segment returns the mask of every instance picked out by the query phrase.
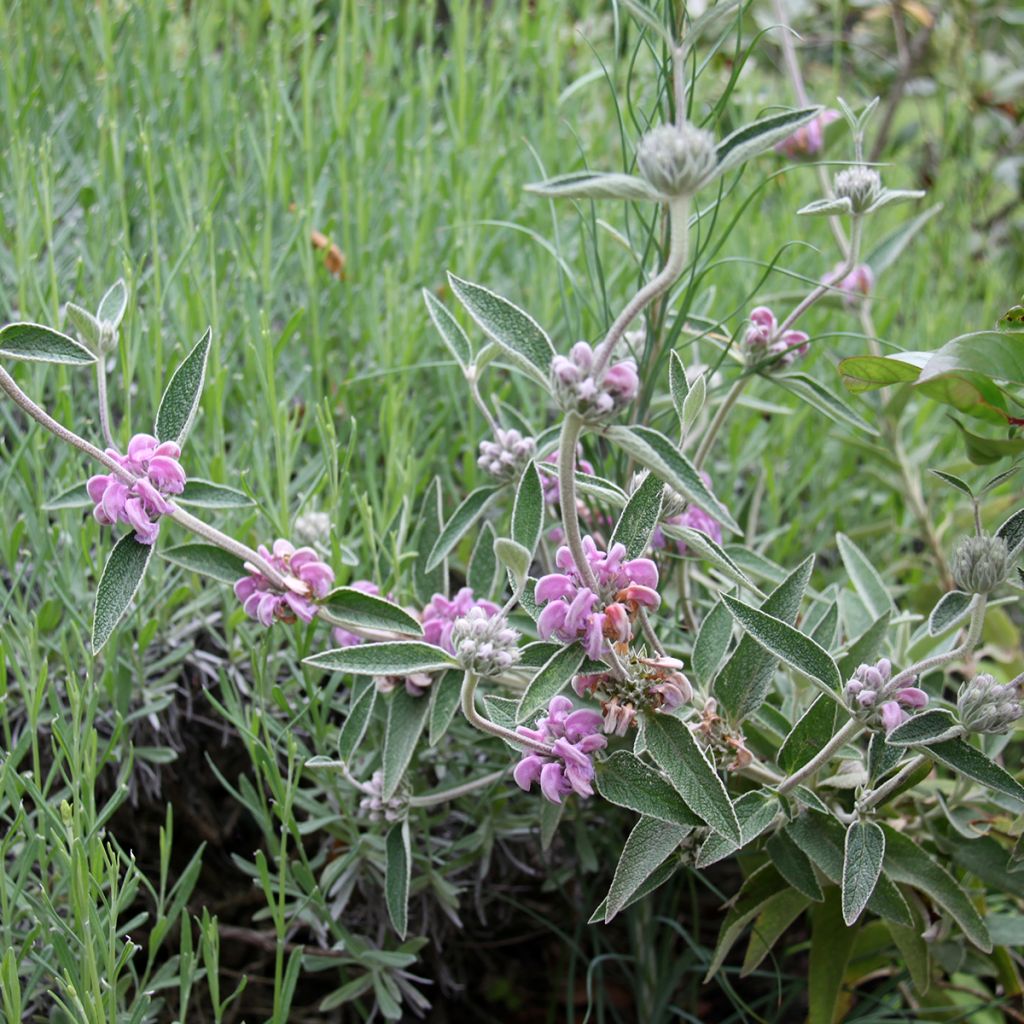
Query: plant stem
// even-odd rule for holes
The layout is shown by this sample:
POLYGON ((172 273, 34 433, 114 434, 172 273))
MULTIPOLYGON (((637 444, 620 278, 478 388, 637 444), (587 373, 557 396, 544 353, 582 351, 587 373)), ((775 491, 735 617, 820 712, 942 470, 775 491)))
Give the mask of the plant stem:
POLYGON ((921 753, 916 756, 901 769, 896 775, 880 786, 870 791, 857 801, 857 809, 862 812, 870 809, 882 802, 892 793, 900 787, 928 758, 927 754, 921 753))
POLYGON ((100 424, 103 437, 107 445, 112 448, 117 448, 112 435, 110 417, 105 359, 102 353, 98 357, 96 363, 96 373, 100 424))
POLYGON ((579 526, 575 481, 576 450, 583 422, 576 412, 568 412, 563 422, 560 437, 558 461, 559 501, 566 543, 581 578, 595 595, 599 592, 597 580, 584 552, 579 526))
POLYGON ((988 596, 979 594, 973 598, 968 630, 962 643, 951 651, 926 658, 897 674, 888 685, 888 688, 894 690, 900 686, 909 683, 913 678, 962 658, 971 653, 979 642, 983 628, 988 596))
POLYGON ((733 407, 738 400, 750 379, 751 375, 745 374, 734 382, 726 396, 717 408, 715 415, 704 434, 694 458, 694 466, 699 470, 707 457, 719 432, 733 407))
POLYGON ((450 788, 410 798, 409 805, 413 807, 430 807, 462 797, 502 779, 507 773, 507 768, 503 768, 486 775, 450 788))
POLYGON ((551 757, 552 751, 549 746, 541 742, 519 734, 495 723, 478 712, 475 705, 475 693, 479 678, 469 672, 465 672, 461 690, 461 707, 464 715, 469 722, 480 730, 500 738, 519 747, 531 750, 551 757))
POLYGON ((801 768, 782 782, 778 787, 777 792, 781 795, 788 793, 815 774, 820 768, 824 766, 839 749, 863 731, 865 727, 861 721, 851 718, 816 755, 801 768))

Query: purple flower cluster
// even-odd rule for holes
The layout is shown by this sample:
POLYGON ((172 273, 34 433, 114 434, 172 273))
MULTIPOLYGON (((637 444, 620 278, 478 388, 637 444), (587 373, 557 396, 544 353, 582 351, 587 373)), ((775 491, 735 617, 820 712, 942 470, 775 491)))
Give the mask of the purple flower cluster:
POLYGON ((452 630, 456 620, 468 615, 471 609, 478 608, 483 610, 489 618, 499 613, 499 607, 491 601, 484 599, 475 600, 471 587, 462 587, 451 600, 440 594, 435 594, 424 609, 421 616, 424 638, 426 642, 442 648, 452 655, 456 653, 452 640, 452 630))
POLYGON ((627 662, 628 678, 621 681, 609 673, 582 674, 575 677, 572 684, 575 691, 580 697, 591 697, 601 701, 604 733, 623 737, 635 720, 639 708, 650 712, 671 711, 690 701, 693 696, 692 686, 681 670, 683 666, 681 661, 667 656, 652 658, 631 656, 627 662))
POLYGON ((657 591, 658 571, 654 562, 646 558, 627 559, 625 546, 617 542, 607 553, 597 548, 591 536, 582 539, 585 557, 597 580, 597 594, 585 584, 574 563, 572 555, 567 547, 560 547, 556 554, 556 565, 563 571, 542 576, 536 585, 535 600, 545 606, 538 619, 538 630, 543 640, 555 636, 568 644, 582 637, 587 654, 594 659, 600 658, 605 650, 606 639, 614 643, 628 644, 632 637, 632 623, 641 607, 655 609, 661 604, 657 591))
POLYGON ((906 709, 919 709, 927 705, 929 698, 926 692, 912 685, 893 688, 891 684, 892 674, 891 662, 884 657, 872 666, 864 664, 859 666, 845 688, 847 703, 864 714, 876 717, 887 734, 909 719, 910 715, 906 709))
POLYGON ((515 480, 536 452, 536 441, 531 437, 525 437, 516 429, 497 429, 494 440, 480 441, 477 465, 492 476, 501 481, 515 480))
POLYGON ((585 340, 573 345, 568 357, 556 355, 551 364, 552 380, 556 396, 565 410, 578 413, 588 420, 605 420, 624 407, 638 394, 639 380, 635 361, 631 357, 608 367, 599 380, 594 374, 595 352, 585 340))
POLYGON ((516 730, 520 735, 551 746, 551 755, 531 752, 524 754, 514 770, 514 780, 520 788, 528 792, 535 781, 539 783, 542 794, 551 802, 560 804, 565 796, 573 792, 584 798, 593 795, 594 768, 591 753, 606 746, 605 736, 601 734, 602 715, 593 709, 574 709, 571 700, 563 696, 555 696, 549 703, 548 714, 537 721, 535 730, 521 725, 516 730))
POLYGON ((817 155, 824 147, 824 127, 840 118, 839 112, 830 109, 824 111, 811 121, 804 125, 775 145, 776 151, 792 158, 817 155))
POLYGON ((822 279, 822 283, 833 286, 842 291, 844 303, 848 306, 854 306, 862 298, 870 296, 874 289, 875 283, 875 276, 870 266, 864 262, 856 265, 853 269, 844 275, 843 272, 844 264, 838 264, 827 274, 822 279))
POLYGON ((179 494, 184 490, 186 478, 179 462, 181 451, 177 444, 169 441, 163 442, 148 434, 135 434, 129 443, 126 456, 107 448, 105 453, 137 478, 133 484, 126 484, 113 474, 94 475, 87 482, 87 491, 95 506, 93 512, 94 518, 103 525, 113 525, 120 520, 135 529, 135 539, 143 544, 153 545, 159 533, 159 518, 173 511, 173 506, 164 496, 179 494))
POLYGON ((334 580, 334 572, 312 548, 304 547, 297 549, 287 540, 277 539, 270 550, 261 544, 257 550, 261 556, 284 577, 285 589, 280 591, 258 569, 246 563, 249 574, 235 583, 234 590, 247 615, 268 627, 276 620, 292 623, 298 618, 305 622, 311 622, 316 612, 316 601, 328 595, 334 580))
POLYGON ((797 359, 806 356, 809 350, 808 335, 804 332, 796 330, 788 330, 778 336, 778 322, 772 310, 768 307, 760 306, 752 310, 749 317, 750 324, 744 337, 743 343, 749 355, 756 360, 760 360, 775 356, 774 367, 784 368, 793 364, 797 359))

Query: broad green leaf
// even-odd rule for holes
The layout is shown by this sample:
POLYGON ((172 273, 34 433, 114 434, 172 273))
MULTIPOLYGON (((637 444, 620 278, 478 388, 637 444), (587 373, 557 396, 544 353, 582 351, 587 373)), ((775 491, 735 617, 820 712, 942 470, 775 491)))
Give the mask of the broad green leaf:
POLYGON ((525 468, 517 487, 512 515, 512 539, 526 549, 532 557, 537 548, 542 532, 544 516, 544 503, 542 487, 536 464, 532 459, 525 468))
POLYGON ((928 745, 928 754, 956 772, 968 777, 988 788, 1018 801, 1024 804, 1024 787, 1004 769, 993 761, 985 754, 962 739, 957 738, 939 742, 934 742, 928 745))
POLYGON ((611 803, 627 808, 647 817, 673 824, 691 827, 703 825, 703 821, 691 811, 670 783, 655 769, 628 750, 619 750, 596 765, 595 785, 600 795, 611 803))
POLYGON ((128 297, 127 287, 123 279, 118 279, 108 290, 101 299, 97 312, 96 319, 101 323, 115 329, 120 325, 127 307, 128 297))
MULTIPOLYGON (((744 635, 715 680, 715 695, 734 718, 744 718, 761 706, 768 694, 777 664, 776 658, 768 652, 749 635, 744 635)), ((765 600, 760 607, 763 612, 790 623, 795 621, 804 592, 809 581, 814 562, 812 555, 791 572, 765 600)))
POLYGON ((953 590, 943 595, 930 614, 928 621, 928 631, 931 636, 937 637, 946 632, 965 618, 970 610, 973 599, 972 595, 957 590, 953 590))
POLYGON ((446 561, 442 560, 431 569, 427 568, 428 557, 442 530, 442 512, 441 484, 438 477, 434 477, 423 496, 418 515, 419 522, 414 537, 417 556, 413 564, 413 584, 416 595, 423 604, 427 603, 435 593, 448 593, 448 569, 446 561))
POLYGON ((860 416, 838 397, 805 373, 769 374, 770 381, 795 395, 815 409, 842 426, 851 427, 873 436, 878 436, 878 430, 860 416))
POLYGON ((221 509, 251 507, 256 503, 247 495, 236 489, 201 479, 190 477, 186 483, 183 492, 174 499, 183 505, 209 509, 221 509))
POLYGON ((987 928, 967 895, 952 876, 915 841, 887 825, 882 825, 886 840, 884 865, 886 874, 895 881, 910 885, 926 894, 955 920, 969 940, 983 952, 991 952, 992 944, 987 928))
POLYGON ((212 328, 208 329, 173 373, 161 399, 156 418, 155 433, 160 441, 173 441, 181 445, 186 437, 198 410, 205 378, 206 368, 212 337, 212 328))
POLYGON ((347 625, 365 629, 391 631, 420 636, 423 632, 420 622, 403 608, 385 598, 366 593, 352 587, 339 587, 330 592, 323 601, 327 608, 347 625))
POLYGON ((706 512, 733 532, 743 533, 727 508, 715 497, 688 458, 682 454, 668 438, 651 428, 640 426, 613 426, 605 429, 605 436, 678 493, 706 512))
POLYGON ((935 469, 928 471, 951 486, 965 494, 970 498, 973 498, 973 493, 968 484, 959 478, 947 472, 935 469))
POLYGON ((829 654, 809 637, 787 623, 726 595, 721 598, 736 620, 754 640, 784 663, 817 682, 826 693, 837 695, 843 684, 838 668, 829 654))
POLYGON ((621 910, 628 900, 674 850, 689 831, 689 827, 672 824, 653 818, 641 817, 632 830, 622 850, 606 900, 605 923, 610 922, 621 910))
POLYGON ((94 505, 88 494, 85 483, 83 482, 65 490, 55 497, 42 505, 42 509, 48 511, 86 507, 94 505))
POLYGON ((611 538, 611 543, 621 542, 626 548, 628 558, 632 559, 642 556, 650 544, 650 540, 661 514, 664 485, 660 479, 653 474, 648 474, 630 498, 620 515, 611 538))
POLYGON ((881 872, 885 848, 885 835, 879 825, 871 821, 854 821, 849 827, 846 834, 842 881, 842 915, 847 926, 852 926, 859 918, 874 890, 881 872))
POLYGON ((477 598, 490 598, 495 590, 498 573, 498 562, 494 552, 495 534, 491 524, 485 521, 482 526, 472 552, 467 570, 467 582, 477 598))
MULTIPOLYGON (((681 866, 680 858, 671 853, 662 864, 646 879, 626 902, 621 909, 625 909, 643 899, 667 881, 681 866)), ((598 924, 604 922, 608 898, 604 898, 588 920, 588 924, 598 924)), ((565 804, 550 806, 564 809, 565 804)))
POLYGON ((836 533, 836 540, 844 566, 858 595, 874 620, 893 609, 893 605, 887 589, 880 575, 870 561, 851 539, 844 534, 836 533))
POLYGON ((913 383, 919 378, 920 366, 908 361, 906 357, 914 353, 899 353, 891 356, 857 356, 844 359, 839 362, 838 369, 844 385, 853 395, 899 383, 913 383))
POLYGON ((808 969, 808 1024, 834 1024, 844 977, 857 932, 844 923, 839 893, 831 888, 825 893, 825 899, 812 908, 810 958, 808 969))
POLYGON ((779 831, 767 841, 765 848, 775 867, 791 886, 809 899, 815 901, 820 901, 823 897, 822 890, 810 858, 793 838, 787 828, 779 831))
POLYGON ((783 890, 766 900, 753 923, 749 942, 739 977, 746 977, 758 968, 775 944, 792 924, 807 908, 811 901, 802 893, 791 890, 783 890))
POLYGON ((660 196, 644 179, 620 173, 607 173, 580 171, 560 175, 543 181, 531 183, 523 187, 525 191, 551 198, 607 199, 660 201, 660 196))
POLYGON ((385 895, 388 914, 395 931, 400 939, 404 940, 407 932, 408 918, 408 903, 411 869, 410 833, 408 819, 403 819, 392 826, 385 839, 385 895))
MULTIPOLYGON (((838 631, 839 619, 838 603, 834 600, 829 605, 820 620, 816 622, 810 633, 812 639, 827 650, 831 648, 835 643, 838 631)), ((806 628, 810 628, 809 622, 806 628)))
POLYGON ((96 362, 96 356, 85 347, 66 335, 51 328, 32 323, 20 322, 7 325, 0 329, 0 356, 23 360, 78 365, 87 365, 96 362))
POLYGON ((531 316, 505 298, 481 286, 459 278, 449 273, 448 278, 453 292, 473 319, 494 342, 512 356, 516 362, 547 388, 549 382, 550 365, 555 353, 549 337, 531 316))
POLYGON ((454 658, 442 649, 419 641, 391 641, 379 643, 370 643, 330 650, 306 658, 303 663, 328 671, 360 675, 393 675, 402 676, 415 673, 445 670, 455 666, 454 658))
POLYGON ((945 739, 951 738, 951 733, 957 733, 960 727, 951 713, 943 709, 931 709, 914 715, 887 735, 884 741, 893 746, 904 746, 926 745, 945 739))
MULTIPOLYGON (((382 760, 382 800, 391 800, 402 781, 426 722, 430 704, 426 696, 411 696, 404 686, 398 686, 391 694, 389 699, 382 760)), ((362 645, 368 648, 375 645, 362 645)))
POLYGON ((247 575, 243 560, 215 545, 203 543, 188 543, 159 551, 160 557, 173 564, 227 584, 232 585, 247 575))
POLYGON ((427 559, 426 568, 428 572, 436 568, 444 561, 455 546, 493 502, 502 488, 494 486, 484 486, 473 491, 464 499, 440 532, 427 559))
POLYGON ((349 761, 359 746, 365 734, 374 709, 377 697, 376 683, 370 678, 357 679, 351 690, 349 709, 339 734, 338 743, 338 758, 344 762, 349 761))
POLYGON ((96 591, 91 642, 92 654, 98 654, 110 637, 117 625, 126 613, 140 585, 154 550, 154 546, 139 543, 131 532, 121 537, 111 551, 106 562, 96 591))
POLYGON ((464 372, 469 367, 473 360, 472 346, 465 332, 448 309, 432 292, 424 287, 422 295, 431 319, 442 340, 464 372))
POLYGON ((725 577, 743 585, 759 596, 764 596, 724 548, 705 532, 693 528, 673 524, 663 523, 661 528, 666 537, 685 542, 688 553, 702 558, 709 562, 725 577))
POLYGON ((975 372, 989 378, 1001 379, 1011 383, 1024 384, 1024 336, 1001 332, 981 331, 963 335, 948 342, 935 352, 922 370, 920 378, 922 382, 950 373, 962 371, 975 372))
POLYGON ((738 129, 721 141, 716 148, 717 164, 714 176, 721 175, 771 147, 817 117, 821 113, 822 107, 810 107, 785 112, 768 116, 738 129))
POLYGON ((705 687, 709 687, 714 679, 725 656, 732 636, 733 624, 732 616, 719 599, 707 615, 700 626, 691 657, 692 667, 698 681, 705 687))
POLYGON ((76 304, 68 302, 65 307, 67 319, 71 322, 85 346, 95 352, 99 351, 101 336, 101 326, 92 314, 76 304))
POLYGON ((559 649, 531 680, 522 696, 517 713, 517 722, 524 722, 542 709, 546 709, 551 699, 563 689, 577 673, 583 660, 584 653, 578 643, 559 649))
POLYGON ((737 844, 717 833, 711 833, 700 847, 695 866, 699 869, 714 864, 749 844, 766 831, 775 820, 781 809, 777 799, 761 791, 751 791, 741 795, 735 802, 734 806, 741 830, 741 842, 737 844))
POLYGON ((1021 509, 1008 518, 996 531, 996 535, 1004 540, 1012 557, 1018 553, 1024 544, 1024 509, 1021 509))
POLYGON ((670 353, 669 377, 670 392, 674 408, 680 423, 681 429, 685 429, 685 422, 684 413, 685 403, 690 391, 690 387, 685 368, 677 351, 673 350, 670 353))
POLYGON ((777 756, 777 763, 786 773, 791 774, 810 761, 831 739, 839 725, 842 709, 838 703, 824 694, 819 694, 793 727, 787 736, 777 756))
POLYGON ((680 719, 667 715, 650 715, 645 719, 644 732, 649 753, 691 810, 716 831, 737 843, 742 842, 742 834, 735 810, 722 781, 690 730, 680 719))
POLYGON ((462 683, 464 675, 461 670, 451 669, 438 678, 431 686, 428 743, 433 748, 447 732, 459 705, 462 683))
POLYGON ((949 419, 955 424, 961 436, 968 459, 975 465, 989 465, 1006 458, 1014 457, 1024 452, 1024 438, 1018 436, 1006 438, 990 438, 968 431, 956 417, 950 415, 949 419))

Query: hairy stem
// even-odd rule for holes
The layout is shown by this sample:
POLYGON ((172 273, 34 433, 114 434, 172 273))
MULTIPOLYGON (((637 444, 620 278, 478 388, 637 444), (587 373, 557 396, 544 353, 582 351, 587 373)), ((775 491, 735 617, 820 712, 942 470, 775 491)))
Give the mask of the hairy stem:
POLYGON ((865 794, 857 802, 857 809, 862 812, 870 809, 882 802, 892 793, 901 787, 912 774, 917 771, 919 767, 929 759, 926 753, 921 753, 916 756, 903 767, 897 774, 881 785, 865 794))
POLYGON ((112 448, 116 448, 112 433, 109 405, 105 359, 102 353, 98 357, 96 363, 96 370, 99 416, 102 435, 107 445, 112 448))
POLYGON ((783 781, 778 787, 777 792, 782 795, 791 791, 811 777, 830 760, 835 753, 864 730, 865 726, 858 719, 850 719, 815 756, 801 768, 783 781))
POLYGON ((569 411, 564 419, 560 436, 558 461, 559 501, 566 544, 572 556, 578 572, 587 587, 597 595, 599 591, 598 583, 591 567, 584 554, 579 525, 575 480, 576 450, 583 423, 578 414, 569 411))
POLYGON ((499 781, 507 774, 507 768, 502 768, 479 778, 445 789, 436 792, 410 798, 409 805, 413 807, 430 807, 462 797, 499 781))
POLYGON ((970 618, 966 635, 962 643, 951 651, 926 658, 905 669, 896 675, 888 685, 893 690, 902 685, 909 684, 913 678, 956 661, 970 654, 980 641, 987 604, 987 596, 979 594, 972 599, 970 618))
POLYGON ((488 719, 477 710, 475 703, 475 694, 479 678, 467 671, 463 680, 460 697, 463 714, 470 723, 482 731, 500 738, 519 747, 531 750, 551 757, 552 751, 548 745, 526 736, 522 736, 488 719))

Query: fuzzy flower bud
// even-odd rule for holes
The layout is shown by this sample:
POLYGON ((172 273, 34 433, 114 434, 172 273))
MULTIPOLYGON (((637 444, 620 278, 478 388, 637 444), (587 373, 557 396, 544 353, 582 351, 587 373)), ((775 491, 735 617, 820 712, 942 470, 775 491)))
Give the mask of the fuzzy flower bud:
POLYGON ((517 645, 521 634, 509 627, 506 618, 499 614, 491 615, 483 608, 475 607, 454 622, 451 633, 451 642, 460 665, 465 670, 484 677, 497 676, 517 663, 522 654, 517 645))
POLYGON ((749 362, 758 364, 772 358, 768 367, 770 371, 788 368, 799 358, 805 357, 809 351, 809 337, 804 331, 788 330, 779 335, 777 320, 772 310, 767 307, 757 307, 750 312, 749 325, 743 339, 743 347, 749 362))
POLYGON ((710 133, 687 122, 680 126, 669 124, 662 125, 645 134, 637 147, 637 161, 640 172, 650 185, 666 198, 694 194, 713 171, 717 163, 715 140, 710 133))
POLYGON ((401 819, 405 812, 407 801, 404 796, 397 793, 388 800, 384 800, 382 796, 383 788, 383 773, 379 770, 373 773, 370 782, 365 785, 369 791, 362 798, 359 803, 359 813, 372 822, 383 822, 392 823, 401 819))
POLYGON ((525 437, 516 429, 500 430, 496 431, 495 440, 485 440, 480 442, 477 463, 479 467, 499 481, 506 482, 517 479, 526 465, 536 454, 536 443, 532 437, 525 437))
POLYGON ((954 579, 960 589, 968 593, 988 594, 1004 581, 1010 568, 1009 553, 1005 541, 999 537, 983 535, 965 537, 959 543, 954 553, 952 571, 954 579))
POLYGON ((823 276, 822 283, 832 286, 841 291, 844 304, 849 307, 855 306, 860 299, 870 296, 874 290, 875 282, 874 274, 870 266, 865 263, 857 264, 852 270, 844 274, 844 264, 840 263, 835 266, 832 271, 823 276))
POLYGON ((1011 684, 999 684, 990 674, 980 674, 961 688, 958 697, 958 710, 962 724, 970 731, 981 733, 1006 733, 1024 714, 1017 685, 1011 684))
POLYGON ((551 365, 553 391, 562 408, 567 412, 577 412, 587 423, 598 424, 608 420, 633 400, 640 388, 635 361, 629 357, 608 367, 600 381, 594 375, 595 352, 587 342, 581 340, 573 346, 568 356, 555 355, 551 365))
POLYGON ((331 518, 327 513, 318 511, 309 511, 296 518, 294 526, 295 535, 302 542, 306 544, 326 545, 329 541, 331 529, 331 518))
POLYGON ((927 705, 929 699, 926 692, 911 684, 917 680, 911 679, 909 684, 893 687, 892 666, 888 659, 882 658, 874 665, 861 664, 855 671, 853 678, 847 683, 844 692, 847 704, 866 723, 875 727, 880 726, 887 734, 911 717, 909 711, 919 709, 927 705))
POLYGON ((869 209, 882 191, 882 185, 879 173, 872 168, 861 165, 854 165, 835 174, 833 185, 837 198, 849 198, 854 213, 862 213, 869 209))

